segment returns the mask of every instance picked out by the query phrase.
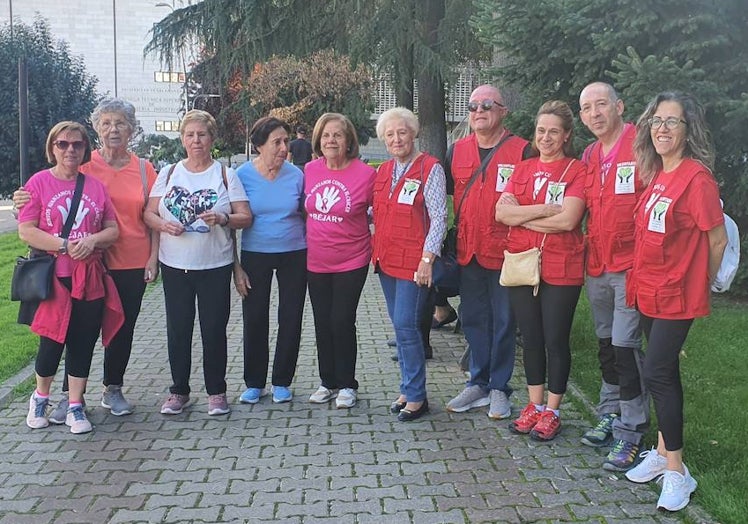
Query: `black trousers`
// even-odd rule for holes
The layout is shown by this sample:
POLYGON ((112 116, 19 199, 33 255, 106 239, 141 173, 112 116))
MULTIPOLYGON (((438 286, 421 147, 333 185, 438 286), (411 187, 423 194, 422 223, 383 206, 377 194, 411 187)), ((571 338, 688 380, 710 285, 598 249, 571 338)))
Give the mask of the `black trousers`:
POLYGON ((122 326, 104 352, 104 369, 103 382, 105 386, 114 385, 123 386, 124 376, 131 355, 134 329, 139 315, 146 286, 144 279, 144 268, 139 269, 109 270, 110 275, 113 279, 121 300, 125 318, 122 326))
MULTIPOLYGON (((100 331, 104 304, 104 299, 89 301, 84 301, 73 299, 70 319, 64 343, 59 343, 46 337, 40 337, 39 347, 35 364, 35 372, 42 377, 50 377, 56 375, 63 351, 66 347, 66 369, 65 373, 77 378, 88 378, 94 349, 100 331)), ((66 287, 70 288, 70 277, 59 279, 66 287)))
POLYGON ((244 367, 244 379, 247 387, 263 388, 266 383, 269 364, 269 346, 270 298, 273 273, 278 281, 278 311, 277 315, 278 329, 272 375, 272 385, 288 387, 291 383, 295 374, 300 344, 302 319, 307 280, 306 258, 307 250, 278 253, 265 253, 241 251, 241 263, 250 280, 251 288, 248 295, 243 301, 244 367))
POLYGON ((192 364, 192 337, 196 313, 195 302, 196 297, 203 348, 203 371, 206 390, 209 395, 226 393, 227 339, 226 330, 230 312, 230 288, 233 269, 233 264, 209 270, 183 270, 161 264, 167 322, 168 352, 173 384, 170 388, 170 393, 185 395, 189 394, 191 389, 189 384, 192 364))
POLYGON ((646 386, 654 400, 655 411, 657 415, 659 430, 662 434, 666 449, 671 452, 683 449, 683 393, 679 365, 679 355, 694 319, 670 320, 651 318, 642 314, 640 322, 648 343, 644 363, 643 377, 646 386))
POLYGON ((349 388, 358 389, 358 383, 355 377, 357 354, 356 319, 358 303, 368 274, 368 265, 354 270, 336 273, 317 273, 309 271, 307 275, 310 301, 313 309, 319 372, 322 385, 329 389, 349 388))
POLYGON ((532 287, 528 286, 509 287, 509 297, 517 324, 523 337, 524 345, 523 350, 525 371, 528 385, 545 385, 547 375, 548 391, 555 394, 565 394, 571 365, 570 335, 574 314, 581 290, 581 286, 561 286, 548 284, 541 281, 540 289, 537 296, 533 296, 532 287))

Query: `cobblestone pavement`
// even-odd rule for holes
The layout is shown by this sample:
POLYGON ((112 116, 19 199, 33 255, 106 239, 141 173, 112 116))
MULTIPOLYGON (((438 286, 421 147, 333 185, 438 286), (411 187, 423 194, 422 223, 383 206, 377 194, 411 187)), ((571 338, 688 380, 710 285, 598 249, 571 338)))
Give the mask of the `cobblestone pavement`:
MULTIPOLYGON (((377 278, 370 274, 358 313, 360 400, 353 410, 338 410, 332 405, 312 405, 306 401, 318 384, 311 307, 306 307, 301 353, 294 383, 295 400, 288 404, 273 404, 268 396, 252 407, 237 403, 242 390, 241 312, 237 298, 230 322, 229 395, 233 411, 226 417, 209 417, 197 350, 192 382, 195 404, 180 416, 158 414, 170 381, 165 342, 165 319, 160 285, 147 294, 136 334, 136 345, 126 378, 125 395, 136 407, 135 414, 115 418, 99 405, 100 351, 93 365, 88 412, 96 430, 88 435, 72 435, 64 425, 34 431, 26 427, 27 398, 12 399, 0 412, 0 524, 84 522, 144 522, 423 523, 522 522, 679 523, 682 516, 655 512, 657 492, 600 469, 603 452, 578 444, 586 424, 584 413, 567 401, 562 412, 565 427, 560 437, 546 445, 509 433, 507 421, 491 421, 484 410, 460 414, 447 413, 443 405, 463 387, 465 377, 456 363, 463 350, 463 338, 445 329, 432 332, 436 358, 428 362, 428 387, 432 413, 414 423, 399 423, 387 408, 396 396, 399 374, 385 343, 391 332, 377 278)), ((527 399, 520 365, 511 384, 518 390, 513 400, 515 416, 527 399)))

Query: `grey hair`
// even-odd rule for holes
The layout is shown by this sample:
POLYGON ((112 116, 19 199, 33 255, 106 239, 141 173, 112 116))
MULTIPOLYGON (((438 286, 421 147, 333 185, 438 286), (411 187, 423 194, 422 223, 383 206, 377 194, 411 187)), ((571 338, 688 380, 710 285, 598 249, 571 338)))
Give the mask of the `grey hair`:
POLYGON ((637 133, 634 145, 634 151, 644 182, 649 183, 657 172, 662 168, 662 162, 660 157, 657 153, 651 138, 650 126, 648 121, 653 115, 660 104, 665 101, 672 101, 678 103, 683 110, 684 118, 686 122, 686 141, 684 151, 684 157, 690 157, 703 163, 709 170, 713 170, 715 154, 703 107, 692 95, 679 92, 661 92, 649 103, 637 122, 636 129, 637 133))
POLYGON ((132 133, 137 129, 139 123, 135 115, 135 107, 130 102, 117 98, 110 98, 101 101, 94 110, 91 115, 91 119, 94 129, 97 129, 102 115, 109 113, 118 113, 123 115, 130 126, 132 133))
POLYGON ((397 119, 402 120, 409 129, 417 136, 419 132, 419 123, 418 119, 414 113, 405 107, 396 107, 391 109, 390 109, 381 114, 377 121, 376 128, 377 137, 381 140, 383 140, 386 126, 393 120, 397 119))

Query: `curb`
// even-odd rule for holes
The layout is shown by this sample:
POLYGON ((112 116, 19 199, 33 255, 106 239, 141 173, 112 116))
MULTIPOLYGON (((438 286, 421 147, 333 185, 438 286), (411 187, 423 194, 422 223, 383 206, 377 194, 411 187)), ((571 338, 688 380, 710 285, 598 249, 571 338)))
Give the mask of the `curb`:
POLYGON ((0 384, 0 408, 4 407, 12 400, 14 388, 33 377, 35 372, 35 367, 33 361, 16 374, 0 384))

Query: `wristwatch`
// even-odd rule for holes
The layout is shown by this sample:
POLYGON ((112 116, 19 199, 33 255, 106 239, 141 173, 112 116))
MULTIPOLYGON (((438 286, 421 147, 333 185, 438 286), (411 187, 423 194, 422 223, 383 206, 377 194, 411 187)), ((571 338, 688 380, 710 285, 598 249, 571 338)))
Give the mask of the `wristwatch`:
POLYGON ((67 248, 68 244, 68 240, 66 237, 63 241, 62 245, 58 248, 58 253, 61 254, 67 254, 68 250, 67 248))
POLYGON ((424 257, 421 258, 421 261, 427 264, 431 264, 432 263, 432 259, 424 256, 424 257))

